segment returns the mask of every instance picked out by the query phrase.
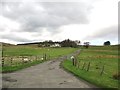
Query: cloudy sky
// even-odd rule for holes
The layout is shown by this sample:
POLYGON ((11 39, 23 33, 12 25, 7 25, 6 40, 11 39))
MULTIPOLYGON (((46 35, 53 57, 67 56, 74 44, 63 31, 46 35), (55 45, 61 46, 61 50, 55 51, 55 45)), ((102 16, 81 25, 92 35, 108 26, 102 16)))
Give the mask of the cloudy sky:
POLYGON ((120 0, 1 0, 0 3, 0 42, 12 43, 13 44, 29 42, 34 42, 47 40, 60 41, 65 40, 63 39, 80 40, 83 44, 83 42, 88 41, 93 45, 103 45, 103 41, 104 42, 109 40, 114 46, 114 44, 118 44, 118 1, 120 0))

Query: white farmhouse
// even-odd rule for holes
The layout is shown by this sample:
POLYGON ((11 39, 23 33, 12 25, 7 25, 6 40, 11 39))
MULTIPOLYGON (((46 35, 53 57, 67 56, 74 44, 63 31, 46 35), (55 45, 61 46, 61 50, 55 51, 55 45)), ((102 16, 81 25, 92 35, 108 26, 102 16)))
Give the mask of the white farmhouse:
POLYGON ((54 44, 49 46, 52 47, 61 47, 61 45, 57 43, 54 44))

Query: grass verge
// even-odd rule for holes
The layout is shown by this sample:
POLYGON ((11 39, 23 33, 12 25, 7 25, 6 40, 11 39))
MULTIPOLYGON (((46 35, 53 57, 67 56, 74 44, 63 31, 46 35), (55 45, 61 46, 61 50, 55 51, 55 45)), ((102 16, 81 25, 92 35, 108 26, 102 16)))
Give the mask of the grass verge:
POLYGON ((2 73, 8 73, 20 70, 25 68, 29 68, 28 67, 36 65, 41 63, 45 61, 33 61, 33 62, 21 64, 17 66, 18 65, 12 66, 8 66, 2 67, 2 73))
POLYGON ((97 50, 97 46, 96 49, 83 49, 81 53, 77 58, 77 59, 80 63, 79 62, 79 67, 76 67, 72 65, 72 61, 70 60, 66 60, 62 62, 62 67, 63 65, 64 69, 72 73, 76 76, 85 80, 99 87, 108 89, 110 88, 114 88, 114 89, 118 88, 118 85, 120 85, 120 81, 116 79, 113 78, 113 74, 116 72, 118 72, 118 52, 117 50, 113 50, 112 48, 112 50, 107 48, 107 49, 106 51, 104 47, 104 50, 101 50, 99 46, 97 50), (104 65, 104 71, 102 75, 100 75, 103 65, 104 65), (88 72, 87 70, 89 61, 90 63, 90 68, 88 72), (83 63, 87 63, 86 64, 84 68, 83 70, 83 63))

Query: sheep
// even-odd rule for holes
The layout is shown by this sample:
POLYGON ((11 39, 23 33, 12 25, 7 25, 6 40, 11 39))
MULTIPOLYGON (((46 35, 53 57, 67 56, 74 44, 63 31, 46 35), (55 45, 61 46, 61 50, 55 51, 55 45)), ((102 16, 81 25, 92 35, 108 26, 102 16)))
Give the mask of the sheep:
POLYGON ((41 58, 42 61, 44 58, 41 58))
POLYGON ((76 62, 77 63, 74 56, 71 56, 71 59, 73 63, 73 66, 76 66, 76 62))
POLYGON ((71 60, 75 59, 74 58, 74 56, 71 56, 71 60))
POLYGON ((24 63, 26 63, 30 60, 27 58, 25 58, 23 59, 24 63))

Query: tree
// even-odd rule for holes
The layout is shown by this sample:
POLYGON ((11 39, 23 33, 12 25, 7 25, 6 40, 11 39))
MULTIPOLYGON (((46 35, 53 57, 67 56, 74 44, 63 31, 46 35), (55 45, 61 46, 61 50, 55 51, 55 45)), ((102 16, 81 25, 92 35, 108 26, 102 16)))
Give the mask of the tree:
POLYGON ((111 44, 110 41, 105 41, 107 42, 104 42, 105 47, 106 45, 110 45, 111 44))
POLYGON ((49 47, 50 45, 48 40, 45 40, 43 43, 43 44, 45 47, 49 47))
POLYGON ((77 46, 76 42, 69 39, 62 41, 61 44, 62 47, 77 47, 77 46))
POLYGON ((91 42, 84 42, 84 47, 88 48, 90 43, 91 42))
POLYGON ((48 44, 53 44, 53 41, 51 40, 47 41, 50 43, 48 44))
POLYGON ((75 40, 75 43, 78 45, 80 45, 81 41, 77 40, 75 40))

